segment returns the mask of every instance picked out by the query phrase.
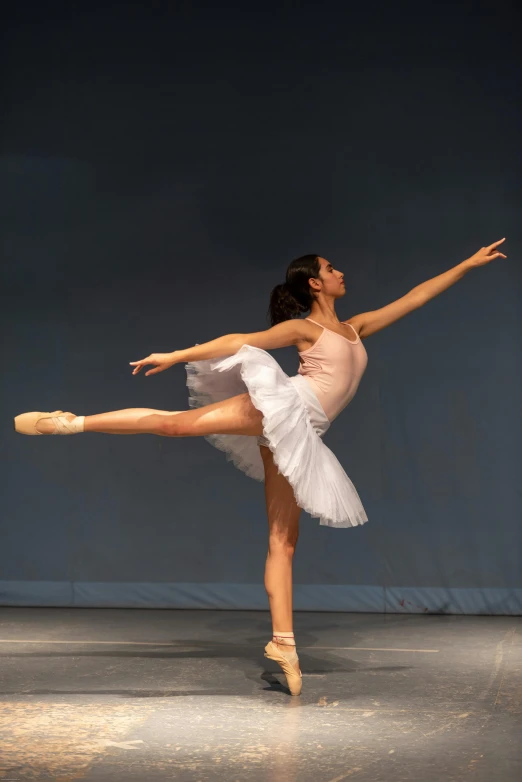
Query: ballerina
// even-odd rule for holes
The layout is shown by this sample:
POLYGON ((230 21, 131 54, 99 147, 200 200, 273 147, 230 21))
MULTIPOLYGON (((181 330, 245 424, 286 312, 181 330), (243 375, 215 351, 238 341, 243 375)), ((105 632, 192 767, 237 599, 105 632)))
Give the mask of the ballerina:
POLYGON ((269 308, 271 328, 250 334, 229 334, 203 344, 170 353, 154 353, 141 360, 130 362, 133 376, 149 365, 146 376, 161 372, 178 363, 186 363, 190 410, 176 411, 134 408, 86 416, 61 411, 24 413, 14 418, 16 432, 29 435, 93 432, 113 434, 152 434, 171 437, 203 436, 227 455, 234 465, 253 478, 264 482, 269 536, 264 582, 269 601, 273 634, 265 649, 265 656, 278 662, 285 673, 290 693, 299 695, 303 685, 293 629, 292 592, 292 564, 299 531, 299 520, 302 508, 329 527, 350 527, 363 524, 368 520, 355 486, 322 438, 329 426, 354 397, 369 360, 362 341, 420 307, 463 277, 468 271, 505 255, 496 248, 506 240, 501 239, 444 273, 413 288, 406 295, 377 310, 357 314, 345 322, 338 319, 334 303, 346 294, 345 275, 320 255, 305 255, 293 261, 287 269, 285 282, 272 289, 269 308), (297 375, 289 377, 267 351, 290 345, 296 345, 300 361, 297 375), (308 311, 312 317, 300 318, 301 314, 308 311))

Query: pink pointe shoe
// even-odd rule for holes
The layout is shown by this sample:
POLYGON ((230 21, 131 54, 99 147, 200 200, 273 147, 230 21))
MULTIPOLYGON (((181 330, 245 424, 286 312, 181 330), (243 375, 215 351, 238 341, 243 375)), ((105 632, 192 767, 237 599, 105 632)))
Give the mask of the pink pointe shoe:
POLYGON ((51 413, 43 412, 31 412, 20 414, 14 418, 14 427, 16 432, 27 435, 41 435, 46 433, 38 431, 36 427, 39 421, 45 419, 51 419, 55 429, 49 434, 74 434, 83 431, 83 421, 84 417, 75 417, 71 422, 67 419, 66 415, 74 415, 71 413, 64 413, 64 411, 58 410, 51 413))
POLYGON ((294 651, 292 656, 287 656, 282 653, 274 642, 270 641, 265 647, 265 657, 274 660, 279 663, 286 677, 288 687, 292 695, 300 695, 302 688, 302 675, 299 669, 298 654, 294 651))

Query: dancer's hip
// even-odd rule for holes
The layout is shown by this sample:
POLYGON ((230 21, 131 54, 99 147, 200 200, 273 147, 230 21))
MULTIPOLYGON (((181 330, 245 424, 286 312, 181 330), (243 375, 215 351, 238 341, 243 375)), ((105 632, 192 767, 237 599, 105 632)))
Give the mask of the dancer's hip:
MULTIPOLYGON (((289 378, 307 408, 310 417, 310 421, 317 434, 322 437, 329 427, 330 423, 317 397, 305 376, 299 374, 289 378)), ((262 435, 257 438, 258 445, 270 446, 267 439, 262 435)))

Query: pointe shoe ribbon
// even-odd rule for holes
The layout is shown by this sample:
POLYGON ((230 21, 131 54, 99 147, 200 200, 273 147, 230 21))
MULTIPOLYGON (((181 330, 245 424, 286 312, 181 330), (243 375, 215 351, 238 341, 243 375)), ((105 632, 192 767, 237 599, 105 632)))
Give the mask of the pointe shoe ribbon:
POLYGON ((302 673, 294 667, 294 663, 298 664, 298 656, 296 652, 290 657, 286 657, 271 640, 265 647, 265 657, 277 661, 280 665, 284 672, 287 680, 288 687, 292 695, 300 695, 302 687, 302 673))
POLYGON ((77 417, 70 422, 62 410, 58 410, 51 413, 43 412, 30 412, 19 415, 14 418, 14 424, 15 430, 19 433, 27 435, 41 435, 45 433, 38 431, 36 427, 39 421, 43 419, 51 419, 55 428, 50 434, 61 434, 59 435, 74 434, 84 430, 80 426, 83 420, 80 422, 77 417))

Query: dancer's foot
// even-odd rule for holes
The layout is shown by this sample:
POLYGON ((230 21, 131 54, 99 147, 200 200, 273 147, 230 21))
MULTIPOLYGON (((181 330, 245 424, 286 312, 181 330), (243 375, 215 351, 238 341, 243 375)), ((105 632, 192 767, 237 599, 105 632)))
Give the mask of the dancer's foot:
POLYGON ((296 651, 296 647, 295 643, 288 643, 277 638, 273 637, 272 641, 277 647, 281 653, 285 655, 289 659, 294 660, 294 666, 297 669, 298 673, 301 673, 297 655, 296 651), (296 659, 298 663, 295 663, 296 659))
POLYGON ((302 687, 302 675, 300 670, 299 661, 293 637, 281 637, 274 635, 272 640, 265 646, 265 657, 272 659, 278 662, 286 676, 288 687, 292 695, 300 695, 302 687))
POLYGON ((61 434, 74 434, 84 431, 84 416, 76 416, 69 412, 65 412, 58 410, 51 413, 35 412, 25 413, 15 417, 14 422, 15 430, 19 433, 28 435, 61 434))

